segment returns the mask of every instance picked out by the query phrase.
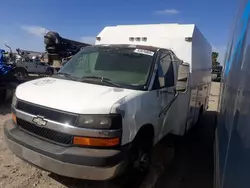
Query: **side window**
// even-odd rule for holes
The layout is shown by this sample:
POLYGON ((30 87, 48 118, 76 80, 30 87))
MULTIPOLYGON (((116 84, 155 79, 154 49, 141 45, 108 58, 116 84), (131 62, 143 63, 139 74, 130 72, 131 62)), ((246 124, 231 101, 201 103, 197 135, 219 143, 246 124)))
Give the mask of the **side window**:
POLYGON ((158 79, 155 80, 156 83, 154 88, 158 88, 169 87, 174 86, 174 74, 173 65, 171 57, 171 55, 167 53, 163 53, 160 58, 159 60, 158 69, 158 75, 157 73, 158 79))

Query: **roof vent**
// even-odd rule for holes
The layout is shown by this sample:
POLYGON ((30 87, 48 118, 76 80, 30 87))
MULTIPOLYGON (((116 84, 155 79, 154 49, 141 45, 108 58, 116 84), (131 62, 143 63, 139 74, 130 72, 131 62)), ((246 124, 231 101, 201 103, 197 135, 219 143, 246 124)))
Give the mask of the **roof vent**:
POLYGON ((192 37, 187 37, 186 36, 185 41, 190 42, 192 42, 192 37))
POLYGON ((129 40, 130 41, 134 42, 132 41, 134 41, 134 37, 130 37, 129 40))
POLYGON ((136 37, 135 40, 136 41, 140 41, 142 39, 140 37, 136 37))

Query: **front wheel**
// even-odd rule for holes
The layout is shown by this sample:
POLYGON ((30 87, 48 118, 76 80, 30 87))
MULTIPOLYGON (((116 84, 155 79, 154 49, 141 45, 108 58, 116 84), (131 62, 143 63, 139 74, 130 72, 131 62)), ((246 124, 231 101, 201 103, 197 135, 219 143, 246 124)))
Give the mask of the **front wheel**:
POLYGON ((150 140, 150 137, 146 138, 142 137, 137 137, 132 143, 130 153, 128 160, 128 165, 125 171, 123 177, 126 179, 123 179, 126 188, 131 186, 131 182, 133 182, 137 184, 143 180, 146 176, 150 169, 152 153, 151 151, 152 149, 152 145, 153 141, 150 140))
POLYGON ((146 149, 143 146, 136 143, 136 144, 133 145, 131 149, 132 149, 129 157, 127 167, 124 173, 118 178, 120 183, 118 184, 122 184, 122 187, 139 187, 140 185, 147 175, 147 174, 150 170, 151 158, 151 149, 146 149))
POLYGON ((138 174, 143 175, 147 173, 149 169, 151 162, 151 148, 150 146, 146 146, 140 145, 135 144, 132 149, 131 159, 130 163, 131 167, 130 165, 131 170, 138 174))

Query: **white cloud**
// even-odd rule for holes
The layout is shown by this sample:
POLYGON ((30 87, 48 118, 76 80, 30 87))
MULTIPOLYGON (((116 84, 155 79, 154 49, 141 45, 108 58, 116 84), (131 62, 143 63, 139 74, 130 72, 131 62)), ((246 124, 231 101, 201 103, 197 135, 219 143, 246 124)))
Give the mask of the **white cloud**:
POLYGON ((163 10, 155 11, 155 14, 166 15, 171 15, 178 14, 181 12, 175 9, 165 9, 163 10))
POLYGON ((80 40, 82 42, 90 44, 94 44, 96 39, 96 37, 92 36, 83 36, 85 37, 81 37, 80 40))
POLYGON ((222 66, 224 63, 226 51, 226 46, 224 45, 216 46, 215 44, 213 47, 212 45, 212 49, 214 52, 218 52, 219 54, 218 60, 222 66))
POLYGON ((21 26, 21 28, 22 29, 31 34, 39 37, 43 37, 48 31, 49 30, 45 28, 40 26, 34 26, 25 25, 21 26))

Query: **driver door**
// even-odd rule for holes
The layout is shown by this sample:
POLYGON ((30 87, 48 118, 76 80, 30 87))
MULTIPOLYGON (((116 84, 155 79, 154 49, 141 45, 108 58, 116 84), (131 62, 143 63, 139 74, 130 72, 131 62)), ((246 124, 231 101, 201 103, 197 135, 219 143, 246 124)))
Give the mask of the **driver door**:
POLYGON ((159 137, 158 138, 159 140, 167 134, 168 130, 168 124, 172 122, 168 122, 168 116, 173 114, 168 112, 176 96, 175 87, 175 79, 174 68, 171 53, 168 51, 162 51, 162 52, 159 57, 158 64, 158 68, 153 88, 157 89, 158 91, 158 99, 157 99, 160 104, 159 114, 158 115, 158 123, 159 127, 157 128, 159 132, 158 132, 159 137))

